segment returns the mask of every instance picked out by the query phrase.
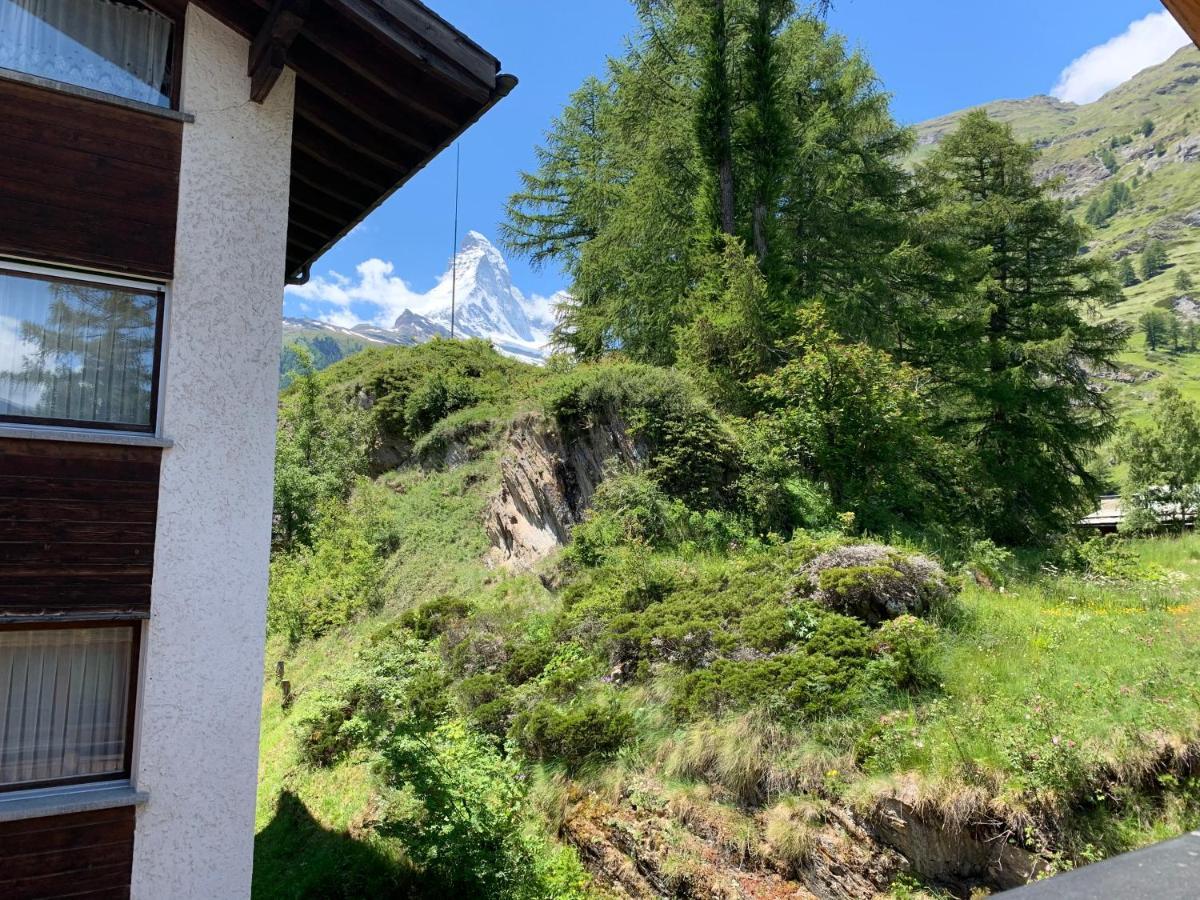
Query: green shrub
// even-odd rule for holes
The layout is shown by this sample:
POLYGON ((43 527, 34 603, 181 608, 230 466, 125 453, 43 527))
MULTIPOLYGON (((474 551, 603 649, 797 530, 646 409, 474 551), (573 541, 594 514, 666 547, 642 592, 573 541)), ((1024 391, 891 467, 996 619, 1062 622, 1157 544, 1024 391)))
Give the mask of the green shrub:
POLYGON ((593 423, 603 419, 616 419, 627 424, 631 438, 645 450, 648 460, 647 474, 669 495, 698 508, 719 505, 726 499, 735 476, 736 454, 733 439, 694 384, 674 370, 629 363, 582 365, 550 380, 542 391, 544 411, 564 435, 583 435, 593 423))
POLYGON ((452 624, 466 618, 473 608, 471 603, 466 599, 444 595, 421 605, 405 613, 399 620, 402 626, 411 629, 418 638, 428 641, 437 637, 447 630, 452 624))
POLYGON ((405 855, 421 872, 419 897, 485 897, 503 900, 584 900, 587 877, 572 852, 554 847, 534 825, 517 760, 503 758, 488 741, 457 722, 449 720, 422 734, 399 729, 385 739, 376 769, 385 789, 380 833, 401 841, 405 855))
POLYGON ((888 667, 888 682, 902 688, 912 690, 921 690, 935 686, 938 682, 937 665, 940 635, 938 627, 913 616, 905 615, 883 623, 874 636, 874 651, 882 656, 888 667))
POLYGON ((539 676, 555 653, 555 643, 546 635, 510 647, 502 671, 504 677, 512 686, 519 686, 539 676))
POLYGON ((384 567, 381 556, 388 550, 386 529, 378 523, 383 514, 374 489, 365 485, 347 507, 332 501, 324 507, 319 518, 318 536, 310 546, 298 545, 289 552, 277 552, 271 563, 267 620, 270 632, 285 636, 292 645, 304 638, 313 638, 345 625, 378 604, 384 567))
POLYGON ((512 689, 500 676, 488 673, 481 673, 462 680, 457 685, 456 689, 470 720, 480 731, 502 739, 508 731, 513 711, 512 689))
POLYGON ((359 404, 336 392, 324 392, 307 351, 302 347, 297 350, 300 368, 297 380, 285 394, 280 409, 275 457, 273 543, 277 549, 287 549, 297 545, 311 546, 319 531, 320 519, 329 504, 346 500, 359 477, 367 473, 370 452, 376 440, 374 424, 369 415, 359 404))
POLYGON ((510 735, 522 751, 531 759, 562 762, 569 770, 576 770, 587 762, 612 756, 635 735, 633 716, 623 709, 614 694, 606 693, 589 698, 581 698, 563 708, 543 701, 517 715, 510 735))
POLYGON ((417 438, 429 431, 435 424, 450 414, 473 406, 482 399, 480 390, 469 379, 447 373, 431 373, 415 385, 404 404, 404 417, 409 437, 417 438))
POLYGON ((435 654, 414 638, 401 635, 373 645, 360 654, 353 665, 310 702, 309 711, 297 724, 301 757, 311 765, 324 766, 331 765, 355 749, 369 747, 400 723, 413 728, 428 729, 449 714, 447 694, 448 681, 435 654))

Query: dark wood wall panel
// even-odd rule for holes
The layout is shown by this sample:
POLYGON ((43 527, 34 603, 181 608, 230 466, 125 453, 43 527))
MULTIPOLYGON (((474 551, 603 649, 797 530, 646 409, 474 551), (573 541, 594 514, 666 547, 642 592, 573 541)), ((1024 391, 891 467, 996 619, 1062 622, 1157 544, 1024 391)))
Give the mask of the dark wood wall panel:
POLYGON ((56 898, 129 898, 130 891, 136 811, 131 807, 117 809, 0 823, 0 896, 8 900, 52 900, 56 898))
POLYGON ((0 253, 48 261, 107 269, 153 277, 170 278, 173 270, 183 123, 167 118, 0 78, 0 253))
POLYGON ((149 614, 161 449, 33 440, 0 440, 0 621, 37 616, 80 617, 145 616, 149 614))

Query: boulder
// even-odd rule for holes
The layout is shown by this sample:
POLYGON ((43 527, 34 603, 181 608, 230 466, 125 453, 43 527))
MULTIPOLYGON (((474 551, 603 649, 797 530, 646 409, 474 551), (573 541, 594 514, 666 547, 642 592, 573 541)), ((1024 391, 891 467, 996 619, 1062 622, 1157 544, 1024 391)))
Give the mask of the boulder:
POLYGON ((843 546, 823 554, 801 569, 793 593, 811 598, 837 612, 857 618, 872 625, 904 615, 923 616, 944 604, 954 596, 956 589, 939 564, 924 555, 906 553, 884 545, 870 543, 843 546))

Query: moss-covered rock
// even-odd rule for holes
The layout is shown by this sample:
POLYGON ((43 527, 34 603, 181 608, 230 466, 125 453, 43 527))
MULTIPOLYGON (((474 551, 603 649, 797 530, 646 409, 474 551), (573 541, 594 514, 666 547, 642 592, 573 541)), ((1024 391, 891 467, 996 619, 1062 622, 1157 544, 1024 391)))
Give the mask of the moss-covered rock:
POLYGON ((837 612, 854 617, 873 625, 905 615, 924 616, 949 603, 958 589, 938 563, 926 556, 906 553, 881 544, 857 544, 837 548, 819 556, 802 569, 792 589, 795 595, 809 597, 837 612))

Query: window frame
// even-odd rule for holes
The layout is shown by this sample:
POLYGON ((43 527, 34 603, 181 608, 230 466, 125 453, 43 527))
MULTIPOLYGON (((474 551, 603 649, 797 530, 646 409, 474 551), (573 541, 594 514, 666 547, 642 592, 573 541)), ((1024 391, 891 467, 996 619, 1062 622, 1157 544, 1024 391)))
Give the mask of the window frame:
POLYGON ((134 0, 140 5, 164 17, 172 23, 172 44, 169 56, 169 104, 165 106, 140 101, 81 85, 18 70, 4 70, 26 78, 35 78, 39 82, 68 93, 86 92, 91 95, 109 98, 114 102, 148 110, 161 112, 167 110, 178 112, 180 108, 182 81, 183 49, 186 8, 190 0, 134 0))
POLYGON ((121 771, 102 775, 88 775, 31 782, 11 783, 0 782, 0 799, 23 791, 128 781, 132 779, 135 736, 137 719, 142 631, 142 620, 78 621, 26 622, 0 625, 0 632, 128 628, 131 632, 129 675, 125 729, 125 744, 121 771))
POLYGON ((6 424, 53 428, 66 428, 91 432, 154 435, 159 434, 161 384, 163 379, 162 367, 167 306, 167 288, 165 284, 64 268, 23 263, 0 258, 0 277, 11 276, 78 285, 118 287, 157 296, 149 414, 148 424, 144 425, 4 414, 0 414, 0 429, 6 424))

